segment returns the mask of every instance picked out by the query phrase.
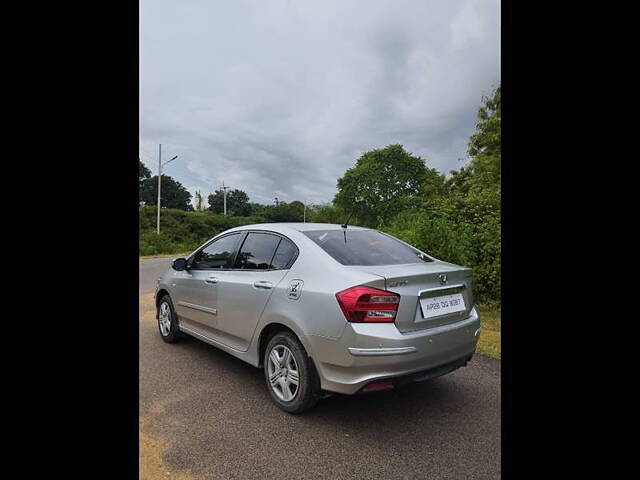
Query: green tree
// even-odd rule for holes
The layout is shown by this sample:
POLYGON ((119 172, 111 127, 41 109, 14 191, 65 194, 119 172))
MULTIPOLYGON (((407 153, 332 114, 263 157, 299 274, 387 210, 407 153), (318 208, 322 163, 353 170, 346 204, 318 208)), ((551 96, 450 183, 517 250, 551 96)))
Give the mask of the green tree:
POLYGON ((468 150, 470 156, 476 157, 482 154, 494 156, 500 158, 501 154, 501 88, 499 85, 490 97, 483 97, 483 103, 479 109, 477 114, 478 120, 476 127, 476 131, 470 138, 468 150))
POLYGON ((468 165, 459 172, 453 172, 448 182, 449 193, 443 210, 450 222, 463 226, 471 234, 471 265, 474 269, 474 278, 480 298, 498 300, 500 296, 501 259, 501 91, 499 86, 490 96, 482 98, 482 103, 478 110, 476 130, 470 138, 468 152, 471 159, 468 165))
POLYGON ((145 166, 143 162, 139 159, 139 186, 141 186, 144 180, 145 180, 151 177, 151 171, 145 166))
POLYGON ((466 194, 472 191, 491 190, 499 196, 501 181, 501 88, 497 87, 490 96, 482 98, 482 104, 478 110, 476 128, 476 132, 470 137, 468 152, 471 159, 466 168, 462 168, 459 172, 451 171, 452 176, 448 182, 449 189, 453 192, 458 192, 466 194))
POLYGON ((438 202, 447 194, 447 183, 445 175, 439 172, 434 168, 427 168, 425 176, 420 186, 420 196, 424 205, 428 207, 433 204, 438 202))
POLYGON ((142 197, 142 188, 144 181, 150 178, 151 176, 151 171, 144 165, 140 159, 139 160, 139 203, 142 203, 144 201, 142 197))
POLYGON ((355 166, 347 170, 343 177, 338 180, 338 192, 334 199, 334 204, 358 219, 360 223, 366 226, 375 227, 402 211, 418 205, 422 184, 429 172, 423 159, 406 152, 401 145, 390 145, 382 149, 371 150, 363 154, 357 161, 355 166))
POLYGON ((293 201, 288 204, 289 208, 292 216, 296 218, 297 219, 293 221, 303 221, 305 207, 303 202, 299 201, 293 201))
MULTIPOLYGON (((192 196, 184 186, 179 182, 175 180, 170 176, 162 175, 161 182, 161 207, 172 208, 189 211, 194 210, 190 202, 192 196)), ((157 205, 158 183, 158 177, 154 176, 144 180, 140 189, 140 194, 141 200, 147 205, 157 205)))
POLYGON ((501 257, 501 235, 500 204, 501 182, 500 109, 500 87, 489 96, 482 99, 475 131, 468 142, 469 163, 458 171, 453 171, 444 184, 434 176, 423 181, 422 208, 405 210, 391 220, 384 228, 388 232, 441 259, 473 268, 474 293, 480 302, 500 301, 501 257))
MULTIPOLYGON (((252 209, 250 204, 248 195, 244 191, 237 189, 227 191, 227 197, 226 202, 228 215, 247 216, 251 214, 252 209)), ((224 213, 224 193, 221 189, 208 196, 209 210, 216 213, 224 213)))
POLYGON ((256 211, 256 214, 264 218, 269 222, 302 222, 304 213, 304 204, 299 201, 295 201, 288 203, 280 201, 277 205, 264 205, 256 211))
POLYGON ((483 103, 478 111, 478 121, 476 125, 476 132, 471 136, 468 151, 471 159, 465 171, 458 174, 453 175, 450 184, 452 192, 459 191, 466 193, 490 190, 499 196, 501 183, 501 113, 500 109, 501 99, 500 87, 498 87, 490 97, 483 97, 483 103))
POLYGON ((318 204, 320 205, 307 206, 307 221, 312 222, 319 223, 342 224, 348 219, 348 215, 345 211, 331 203, 318 204))

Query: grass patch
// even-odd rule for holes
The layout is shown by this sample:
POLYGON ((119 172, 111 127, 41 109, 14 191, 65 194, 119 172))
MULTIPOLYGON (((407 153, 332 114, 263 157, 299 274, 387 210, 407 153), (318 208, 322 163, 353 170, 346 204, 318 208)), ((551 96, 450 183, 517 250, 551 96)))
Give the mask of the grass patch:
POLYGON ((479 311, 481 322, 481 332, 477 347, 477 351, 482 354, 499 359, 501 358, 501 335, 500 331, 501 321, 501 313, 499 307, 479 306, 479 311))

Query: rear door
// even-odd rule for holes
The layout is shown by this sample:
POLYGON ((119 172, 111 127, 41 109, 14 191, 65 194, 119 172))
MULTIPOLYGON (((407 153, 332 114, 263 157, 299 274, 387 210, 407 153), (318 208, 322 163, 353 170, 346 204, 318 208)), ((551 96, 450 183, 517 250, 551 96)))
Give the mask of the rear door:
POLYGON ((239 250, 233 269, 220 273, 218 284, 218 311, 217 324, 218 334, 222 342, 233 348, 246 351, 255 331, 258 321, 275 287, 283 279, 298 253, 297 247, 288 239, 274 233, 250 230, 239 250))

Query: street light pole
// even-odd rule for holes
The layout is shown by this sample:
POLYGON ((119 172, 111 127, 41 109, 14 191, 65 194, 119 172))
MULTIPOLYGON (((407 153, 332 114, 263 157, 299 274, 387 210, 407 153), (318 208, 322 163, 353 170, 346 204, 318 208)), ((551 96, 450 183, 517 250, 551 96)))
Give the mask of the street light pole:
POLYGON ((223 181, 222 185, 223 193, 223 209, 225 217, 227 214, 226 201, 227 193, 227 189, 230 187, 225 187, 223 181))
MULTIPOLYGON (((157 211, 157 234, 160 235, 160 220, 161 198, 161 185, 162 167, 163 165, 161 159, 161 144, 159 144, 159 155, 158 178, 158 188, 157 211)), ((165 165, 179 157, 176 155, 168 161, 163 164, 165 165)))
POLYGON ((161 177, 162 173, 161 154, 161 144, 159 144, 159 148, 158 171, 158 187, 157 210, 157 233, 159 236, 160 230, 160 212, 161 190, 161 177))

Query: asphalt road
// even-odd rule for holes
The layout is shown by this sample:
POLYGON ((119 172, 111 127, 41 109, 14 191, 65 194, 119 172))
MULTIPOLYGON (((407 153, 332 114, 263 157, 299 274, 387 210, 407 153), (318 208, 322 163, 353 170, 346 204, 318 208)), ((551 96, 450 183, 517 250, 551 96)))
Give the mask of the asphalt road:
MULTIPOLYGON (((261 371, 217 349, 190 337, 177 344, 166 344, 160 338, 154 316, 152 293, 140 293, 140 402, 141 456, 158 455, 158 468, 167 478, 220 479, 376 478, 399 479, 500 479, 500 361, 477 354, 466 367, 444 377, 398 390, 360 396, 335 396, 321 401, 313 411, 295 417, 279 410, 270 400, 261 371)), ((141 292, 153 290, 155 280, 171 259, 153 259, 140 262, 141 292)), ((141 478, 152 478, 159 473, 144 475, 141 462, 141 478)))
POLYGON ((174 257, 167 257, 165 258, 141 259, 140 262, 139 274, 140 278, 139 283, 139 289, 140 293, 147 292, 153 292, 155 289, 156 280, 171 266, 171 262, 174 257))

